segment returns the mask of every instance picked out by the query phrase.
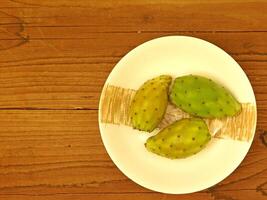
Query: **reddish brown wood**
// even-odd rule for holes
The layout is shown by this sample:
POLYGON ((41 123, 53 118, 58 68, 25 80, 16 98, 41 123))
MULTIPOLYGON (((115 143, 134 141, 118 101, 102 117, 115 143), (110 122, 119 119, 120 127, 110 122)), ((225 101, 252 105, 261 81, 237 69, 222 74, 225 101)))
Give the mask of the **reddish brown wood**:
POLYGON ((148 0, 126 1, 121 0, 117 1, 48 0, 44 1, 22 0, 2 0, 0 6, 0 199, 6 200, 21 199, 46 200, 91 199, 124 200, 137 198, 141 200, 153 199, 220 200, 242 200, 253 199, 262 200, 267 198, 267 72, 267 24, 267 1, 235 0, 203 1, 186 0, 152 1, 148 0), (97 120, 98 102, 102 87, 108 75, 120 58, 133 48, 150 39, 168 35, 186 35, 198 37, 209 41, 223 48, 237 60, 247 74, 253 86, 257 98, 258 114, 257 132, 250 151, 236 171, 219 184, 211 188, 197 193, 185 195, 169 195, 153 192, 134 183, 121 173, 110 159, 105 150, 100 137, 97 120))

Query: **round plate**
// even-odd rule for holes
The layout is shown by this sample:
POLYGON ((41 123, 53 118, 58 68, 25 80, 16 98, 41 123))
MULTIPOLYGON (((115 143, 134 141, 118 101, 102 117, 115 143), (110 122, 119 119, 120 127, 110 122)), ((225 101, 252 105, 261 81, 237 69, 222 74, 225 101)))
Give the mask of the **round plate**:
MULTIPOLYGON (((195 155, 184 159, 179 159, 173 160, 158 156, 147 151, 144 146, 146 139, 157 132, 157 130, 150 134, 135 130, 130 127, 120 125, 104 124, 100 122, 101 116, 101 105, 99 111, 99 125, 102 139, 108 153, 115 164, 125 175, 135 182, 144 187, 156 191, 164 193, 180 194, 196 192, 212 186, 221 181, 233 172, 245 157, 251 145, 253 138, 248 142, 244 142, 230 139, 220 139, 212 138, 207 147, 195 155)), ((192 37, 180 36, 169 36, 151 40, 137 47, 131 51, 119 61, 110 74, 106 82, 104 87, 108 84, 119 86, 126 88, 137 89, 147 80, 159 75, 165 74, 169 74, 175 77, 190 74, 203 75, 212 79, 228 88, 240 102, 245 103, 250 102, 256 105, 254 93, 251 85, 246 75, 237 62, 230 56, 220 48, 206 41, 192 37)), ((255 124, 253 134, 255 133, 256 123, 255 124)), ((101 94, 100 105, 103 96, 101 94)))

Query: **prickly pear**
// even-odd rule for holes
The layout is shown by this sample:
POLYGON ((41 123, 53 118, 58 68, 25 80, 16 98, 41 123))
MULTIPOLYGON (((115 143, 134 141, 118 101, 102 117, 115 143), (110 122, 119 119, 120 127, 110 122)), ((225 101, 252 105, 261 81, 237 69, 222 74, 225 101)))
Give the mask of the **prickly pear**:
POLYGON ((170 96, 171 102, 177 106, 184 111, 194 116, 210 118, 220 118, 229 116, 233 116, 241 112, 241 105, 228 90, 216 83, 210 79, 200 76, 188 75, 176 78, 172 87, 170 96))
POLYGON ((169 86, 172 80, 171 76, 166 75, 162 75, 147 81, 138 89, 131 103, 129 112, 133 128, 144 131, 150 132, 155 129, 162 119, 165 113, 167 107, 168 99, 169 86))
POLYGON ((207 126, 204 120, 197 118, 185 118, 177 121, 163 129, 157 134, 147 139, 145 146, 147 150, 161 156, 166 157, 172 159, 180 158, 184 158, 195 154, 204 148, 206 144, 210 141, 211 137, 207 126))

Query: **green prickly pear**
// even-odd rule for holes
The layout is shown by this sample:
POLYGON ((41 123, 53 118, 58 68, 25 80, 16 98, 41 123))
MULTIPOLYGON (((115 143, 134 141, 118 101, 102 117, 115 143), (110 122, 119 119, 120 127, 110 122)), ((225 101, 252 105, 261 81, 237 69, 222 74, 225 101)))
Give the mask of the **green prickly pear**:
POLYGON ((150 132, 154 130, 158 125, 162 119, 165 113, 167 107, 168 101, 168 97, 169 87, 172 80, 171 76, 166 75, 162 75, 147 81, 138 89, 132 101, 129 112, 133 128, 144 131, 150 132))
POLYGON ((157 134, 147 139, 145 146, 147 150, 161 156, 166 157, 171 159, 182 158, 188 157, 201 151, 210 140, 211 136, 205 121, 199 118, 185 118, 180 120, 173 123, 162 130, 157 134))
POLYGON ((194 116, 210 118, 220 118, 230 116, 234 116, 241 112, 241 105, 228 90, 216 83, 210 79, 200 76, 188 75, 176 78, 172 87, 170 97, 171 102, 184 111, 194 116))

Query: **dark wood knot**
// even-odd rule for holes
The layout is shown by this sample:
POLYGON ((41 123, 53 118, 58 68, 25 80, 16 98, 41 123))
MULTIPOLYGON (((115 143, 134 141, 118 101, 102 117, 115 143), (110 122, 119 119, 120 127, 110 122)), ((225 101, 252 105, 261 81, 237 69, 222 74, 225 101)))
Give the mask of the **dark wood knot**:
POLYGON ((261 135, 259 136, 261 141, 266 148, 267 146, 267 131, 263 131, 259 134, 261 135))

